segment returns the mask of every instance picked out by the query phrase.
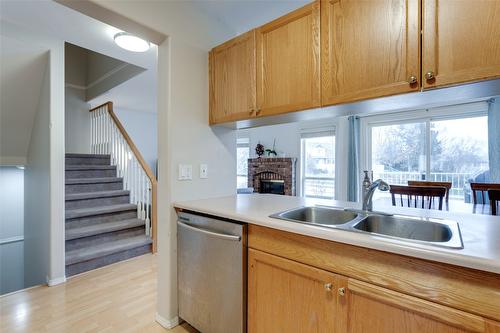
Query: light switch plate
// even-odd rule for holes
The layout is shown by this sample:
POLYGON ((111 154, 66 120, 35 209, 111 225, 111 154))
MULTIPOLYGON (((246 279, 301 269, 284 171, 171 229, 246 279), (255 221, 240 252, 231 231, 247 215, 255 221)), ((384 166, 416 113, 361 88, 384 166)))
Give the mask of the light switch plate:
POLYGON ((205 179, 208 178, 208 165, 206 164, 200 164, 200 177, 201 179, 205 179))
POLYGON ((188 164, 179 164, 178 180, 192 180, 192 165, 188 164))

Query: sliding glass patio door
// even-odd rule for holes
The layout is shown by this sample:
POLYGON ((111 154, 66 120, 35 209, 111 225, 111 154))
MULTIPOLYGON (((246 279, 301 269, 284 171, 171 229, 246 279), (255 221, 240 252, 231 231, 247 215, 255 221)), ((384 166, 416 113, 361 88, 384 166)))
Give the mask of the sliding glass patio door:
MULTIPOLYGON (((468 181, 488 172, 488 133, 487 116, 483 115, 456 118, 449 116, 438 118, 425 118, 405 120, 392 120, 388 122, 379 121, 371 124, 367 127, 368 160, 367 166, 373 171, 375 179, 381 178, 391 184, 407 185, 408 180, 446 181, 452 183, 452 188, 450 194, 450 200, 464 200, 464 190, 468 181)), ((390 204, 388 193, 376 193, 375 199, 386 200, 390 204)))

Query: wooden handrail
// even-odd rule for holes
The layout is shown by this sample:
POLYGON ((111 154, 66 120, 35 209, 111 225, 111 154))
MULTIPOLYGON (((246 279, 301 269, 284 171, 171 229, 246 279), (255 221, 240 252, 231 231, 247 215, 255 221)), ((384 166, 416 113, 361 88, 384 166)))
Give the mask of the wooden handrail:
POLYGON ((116 115, 113 110, 113 102, 109 101, 89 110, 89 112, 92 112, 103 107, 103 106, 107 106, 107 110, 110 116, 134 154, 137 160, 143 169, 149 179, 151 183, 152 189, 151 188, 152 193, 151 204, 151 215, 152 237, 153 241, 152 252, 156 254, 157 248, 157 180, 154 174, 149 166, 121 123, 116 115))

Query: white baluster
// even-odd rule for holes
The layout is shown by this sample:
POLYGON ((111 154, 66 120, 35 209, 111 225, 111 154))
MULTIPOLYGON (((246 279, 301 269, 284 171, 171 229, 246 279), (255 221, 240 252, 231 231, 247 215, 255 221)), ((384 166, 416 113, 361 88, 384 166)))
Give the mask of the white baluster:
POLYGON ((105 116, 105 124, 106 122, 105 131, 105 153, 108 154, 109 152, 109 145, 108 147, 109 141, 109 127, 110 125, 109 120, 109 116, 106 109, 105 116))
POLYGON ((103 147, 103 111, 101 107, 99 110, 99 154, 102 154, 103 152, 102 145, 103 147))
POLYGON ((149 208, 150 200, 150 183, 148 179, 147 178, 146 185, 145 193, 146 197, 146 208, 145 212, 146 222, 146 235, 150 236, 150 220, 149 216, 150 206, 149 208))

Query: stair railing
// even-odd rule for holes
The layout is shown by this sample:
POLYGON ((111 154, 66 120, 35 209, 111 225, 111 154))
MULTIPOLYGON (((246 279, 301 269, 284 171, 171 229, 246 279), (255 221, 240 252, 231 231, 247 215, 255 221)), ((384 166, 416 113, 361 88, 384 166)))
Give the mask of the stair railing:
POLYGON ((124 189, 130 191, 130 197, 131 203, 137 205, 137 217, 145 222, 146 233, 153 241, 152 249, 155 254, 157 246, 156 240, 157 212, 157 181, 155 176, 151 169, 144 159, 117 117, 113 110, 113 102, 107 102, 90 110, 91 148, 91 153, 96 154, 103 154, 110 155, 112 165, 116 165, 118 177, 123 177, 124 189))

